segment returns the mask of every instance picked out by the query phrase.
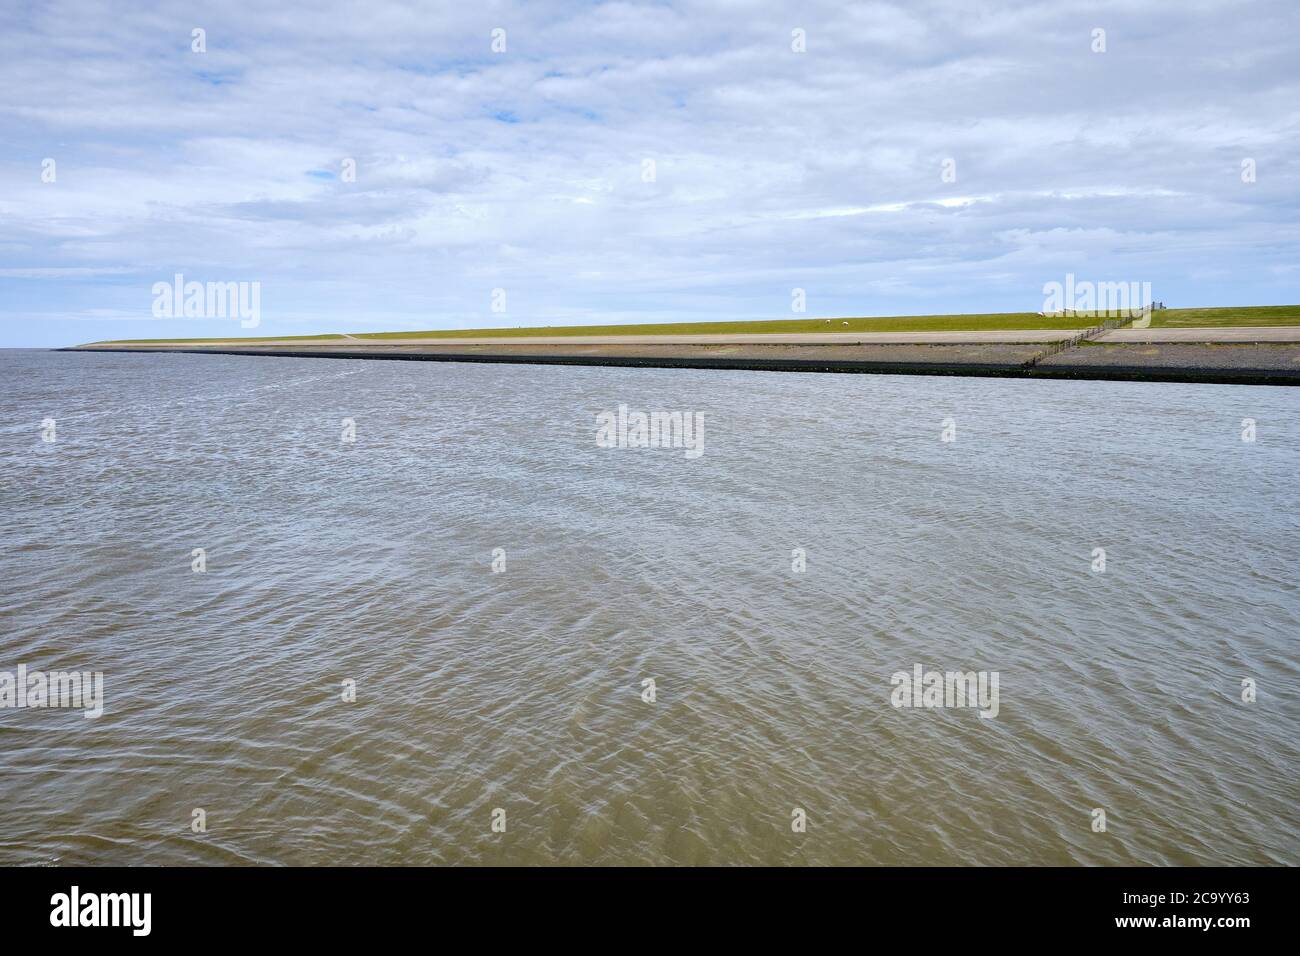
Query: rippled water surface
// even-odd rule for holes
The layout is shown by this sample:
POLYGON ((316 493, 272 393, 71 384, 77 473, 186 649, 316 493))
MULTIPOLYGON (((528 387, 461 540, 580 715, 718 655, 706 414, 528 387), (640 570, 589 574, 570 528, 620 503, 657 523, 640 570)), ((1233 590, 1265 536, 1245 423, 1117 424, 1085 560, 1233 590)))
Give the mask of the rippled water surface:
POLYGON ((1179 864, 1300 862, 1300 766, 1297 392, 1290 389, 163 355, 0 352, 0 577, 0 668, 102 670, 106 704, 98 720, 74 710, 0 709, 0 863, 480 863, 1179 864), (705 453, 596 447, 595 414, 618 406, 703 412, 705 453), (891 674, 914 667, 999 673, 999 713, 891 707, 891 674), (1258 441, 1242 442, 1242 418, 1255 419, 1258 441), (355 420, 356 443, 340 442, 343 418, 355 420), (1092 832, 1093 808, 1106 809, 1107 832, 1092 832), (1258 700, 1242 702, 1242 679, 1256 680, 1258 700), (794 808, 806 810, 807 832, 791 831, 794 808), (206 573, 192 571, 193 549, 206 549, 206 573), (207 833, 191 831, 194 809, 206 811, 207 833), (940 441, 943 419, 955 420, 956 442, 940 441), (792 571, 793 549, 806 549, 807 571, 792 571), (493 809, 505 810, 506 832, 492 832, 493 809), (45 418, 56 419, 55 442, 40 439, 45 418))

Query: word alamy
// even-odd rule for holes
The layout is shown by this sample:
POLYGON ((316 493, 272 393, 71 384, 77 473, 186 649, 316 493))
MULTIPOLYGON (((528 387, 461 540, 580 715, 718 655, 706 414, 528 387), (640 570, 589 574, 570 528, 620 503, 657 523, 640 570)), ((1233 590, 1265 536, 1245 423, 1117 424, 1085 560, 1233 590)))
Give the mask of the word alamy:
POLYGON ((1042 314, 1094 313, 1104 316, 1136 318, 1142 315, 1152 304, 1151 282, 1094 282, 1086 280, 1077 282, 1073 273, 1067 273, 1064 284, 1054 281, 1044 284, 1042 291, 1045 297, 1042 314))
POLYGON ((932 670, 926 671, 920 663, 914 665, 912 674, 900 670, 890 677, 895 689, 891 692, 891 703, 895 708, 980 707, 980 718, 996 718, 999 711, 999 672, 944 672, 932 670))
POLYGON ((241 328, 254 328, 260 324, 260 281, 212 282, 185 281, 182 273, 176 273, 172 283, 158 282, 152 286, 153 301, 152 314, 156 318, 240 318, 241 328))
POLYGON ((50 925, 56 927, 130 927, 134 936, 148 936, 151 931, 151 893, 81 893, 78 886, 73 885, 69 893, 56 893, 51 898, 50 925))
POLYGON ((600 448, 685 448, 684 456, 688 459, 696 459, 704 453, 704 416, 702 412, 629 412, 627 404, 619 404, 617 412, 603 411, 596 414, 597 429, 596 442, 600 448))
POLYGON ((28 671, 26 665, 19 664, 15 673, 0 670, 0 708, 77 708, 85 710, 84 717, 91 720, 103 714, 103 672, 28 671))

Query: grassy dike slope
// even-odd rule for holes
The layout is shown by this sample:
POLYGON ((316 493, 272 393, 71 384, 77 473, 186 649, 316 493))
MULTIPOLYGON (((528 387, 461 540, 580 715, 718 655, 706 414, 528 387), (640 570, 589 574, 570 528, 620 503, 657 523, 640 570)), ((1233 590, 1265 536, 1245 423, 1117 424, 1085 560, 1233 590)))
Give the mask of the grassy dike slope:
MULTIPOLYGON (((419 338, 468 339, 491 337, 527 338, 569 336, 733 334, 773 333, 1007 331, 1078 329, 1099 322, 1100 318, 1083 314, 1045 316, 1027 313, 1013 313, 769 320, 748 321, 498 328, 357 333, 352 337, 358 341, 419 338)), ((1162 310, 1152 315, 1151 328, 1288 326, 1300 325, 1300 306, 1269 306, 1162 310)), ((123 345, 177 343, 255 343, 260 341, 309 342, 345 339, 341 334, 324 335, 122 340, 92 343, 99 345, 123 345)))
POLYGON ((1260 327, 1287 326, 1300 325, 1300 305, 1274 306, 1160 310, 1153 314, 1151 328, 1260 327))

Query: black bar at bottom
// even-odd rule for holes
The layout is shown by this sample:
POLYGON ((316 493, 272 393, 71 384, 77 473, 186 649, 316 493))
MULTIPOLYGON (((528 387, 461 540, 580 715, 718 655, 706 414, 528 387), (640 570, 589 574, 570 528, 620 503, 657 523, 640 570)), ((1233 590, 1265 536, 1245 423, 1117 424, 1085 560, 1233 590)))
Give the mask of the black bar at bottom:
POLYGON ((682 941, 685 926, 700 923, 745 935, 799 929, 819 934, 832 930, 874 940, 907 936, 917 943, 987 945, 1003 933, 1047 931, 1064 942, 1097 937, 1176 940, 1203 939, 1228 947, 1262 929, 1277 934, 1288 926, 1293 869, 940 869, 691 870, 313 869, 118 869, 72 868, 1 870, 0 914, 9 944, 28 939, 96 943, 114 938, 129 945, 147 941, 221 943, 287 941, 298 947, 315 941, 333 950, 351 940, 368 943, 416 938, 432 930, 440 940, 499 941, 502 934, 524 934, 536 945, 579 937, 618 945, 618 939, 594 932, 604 922, 635 937, 682 941))

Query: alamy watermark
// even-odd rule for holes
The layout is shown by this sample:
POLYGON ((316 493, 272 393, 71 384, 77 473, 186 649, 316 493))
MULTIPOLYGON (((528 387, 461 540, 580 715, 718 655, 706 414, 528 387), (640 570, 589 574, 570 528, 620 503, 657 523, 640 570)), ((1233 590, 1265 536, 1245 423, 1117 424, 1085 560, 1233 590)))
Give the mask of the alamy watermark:
POLYGON ((110 893, 81 892, 79 886, 73 885, 68 893, 56 893, 50 898, 51 910, 49 921, 52 927, 126 927, 132 929, 132 935, 138 937, 148 936, 151 931, 151 893, 130 892, 110 893))
POLYGON ((682 448, 687 459, 697 459, 704 453, 704 417, 703 412, 629 411, 627 404, 619 404, 617 411, 602 411, 595 415, 597 427, 596 443, 599 448, 682 448))
POLYGON ((999 671, 946 672, 926 669, 918 662, 910 673, 901 670, 891 675, 891 704, 896 708, 979 707, 979 718, 995 719, 999 712, 999 671))
POLYGON ((1044 284, 1042 288, 1044 298, 1042 315, 1085 313, 1106 316, 1136 318, 1145 313, 1152 303, 1151 282, 1096 282, 1088 280, 1078 281, 1073 273, 1067 273, 1064 283, 1053 281, 1044 284))
POLYGON ((13 708, 39 709, 44 708, 69 708, 84 709, 84 718, 93 719, 103 715, 103 672, 57 671, 44 672, 37 670, 29 671, 25 664, 19 664, 15 672, 0 671, 0 709, 13 708))
POLYGON ((154 297, 152 313, 155 318, 239 318, 241 328, 256 328, 260 323, 260 281, 212 282, 185 281, 183 274, 177 273, 171 283, 161 281, 154 283, 151 290, 154 297))

